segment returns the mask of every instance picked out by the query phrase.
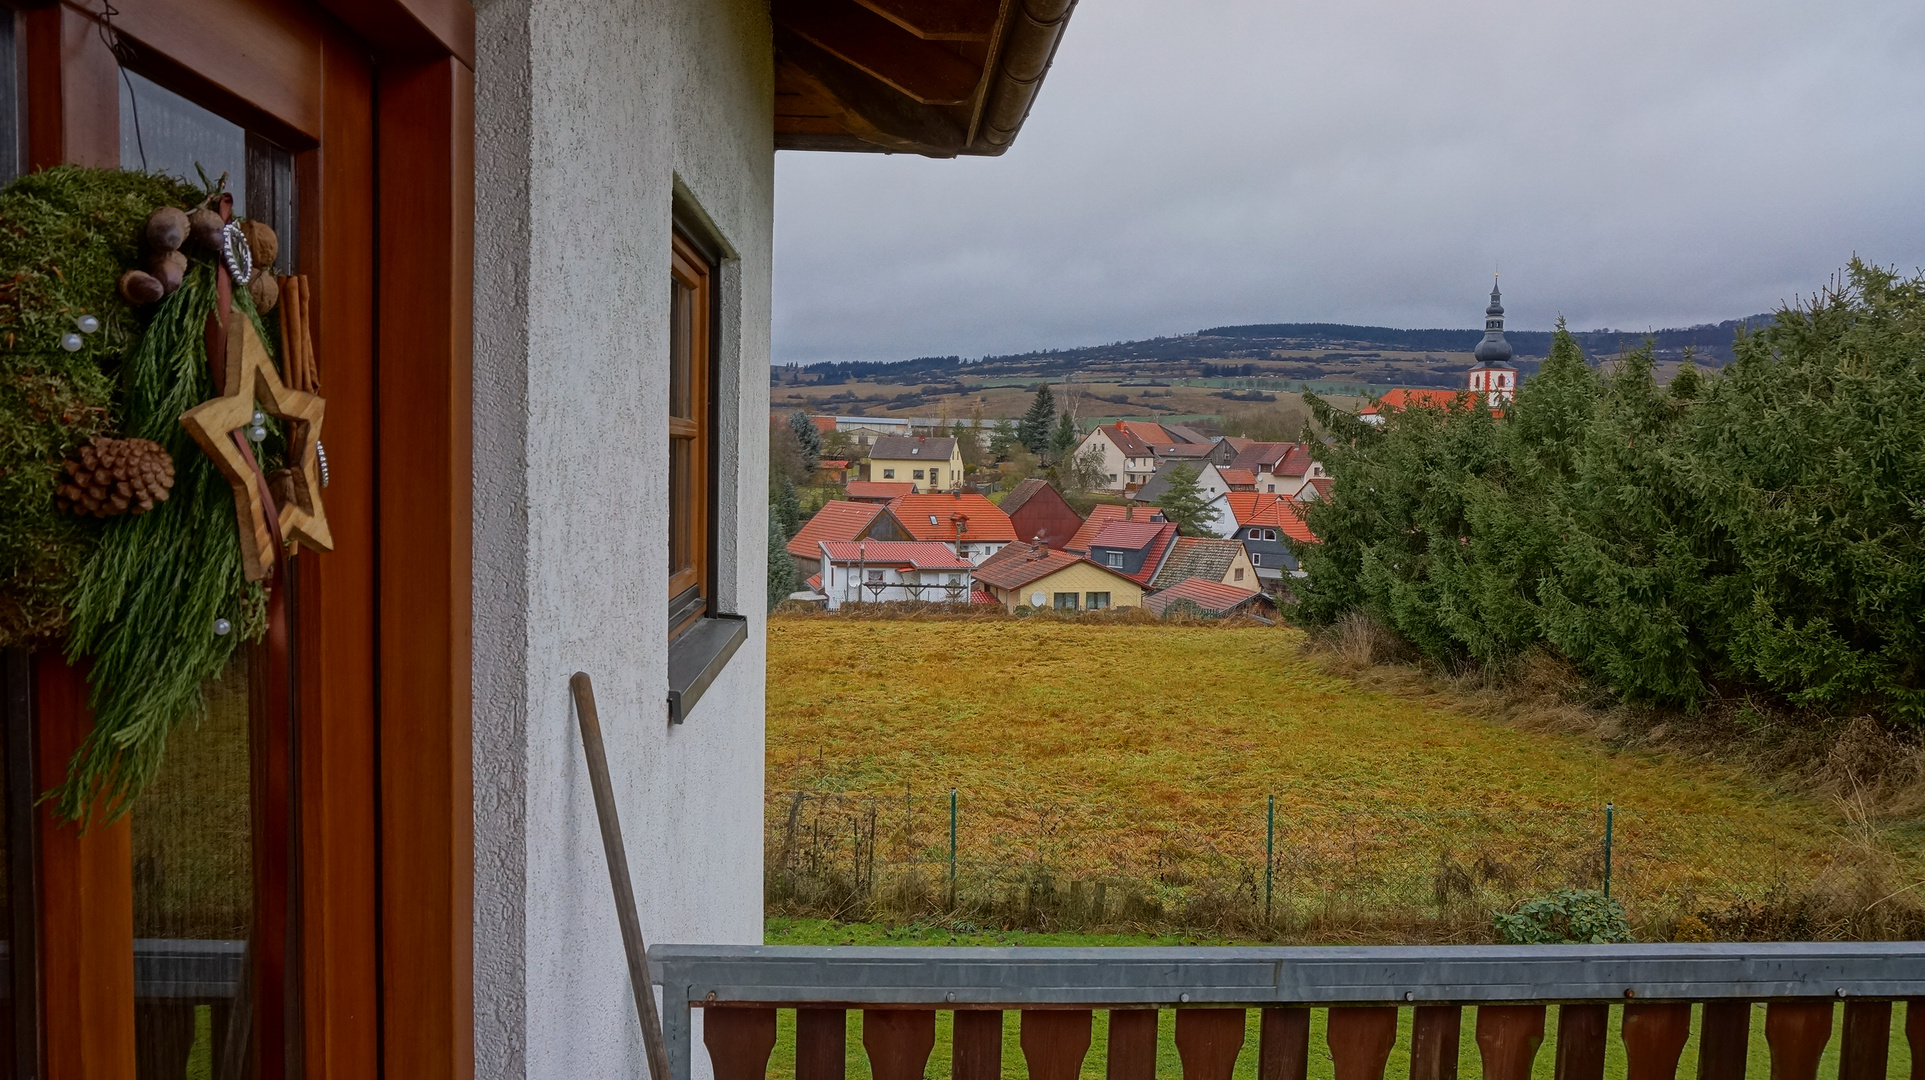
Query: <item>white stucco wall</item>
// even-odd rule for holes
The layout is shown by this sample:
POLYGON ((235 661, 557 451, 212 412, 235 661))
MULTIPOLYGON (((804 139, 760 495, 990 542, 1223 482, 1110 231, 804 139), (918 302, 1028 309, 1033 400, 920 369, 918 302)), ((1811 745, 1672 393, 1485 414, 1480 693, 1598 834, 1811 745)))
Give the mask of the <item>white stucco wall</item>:
POLYGON ((759 942, 761 934, 766 434, 773 173, 771 44, 766 4, 755 0, 478 0, 475 420, 475 602, 476 1076, 487 1077, 644 1076, 644 1060, 567 680, 578 669, 594 677, 645 936, 652 942, 759 942), (700 206, 736 256, 721 269, 723 431, 718 602, 750 618, 749 640, 681 727, 666 725, 666 312, 672 201, 678 189, 700 206))

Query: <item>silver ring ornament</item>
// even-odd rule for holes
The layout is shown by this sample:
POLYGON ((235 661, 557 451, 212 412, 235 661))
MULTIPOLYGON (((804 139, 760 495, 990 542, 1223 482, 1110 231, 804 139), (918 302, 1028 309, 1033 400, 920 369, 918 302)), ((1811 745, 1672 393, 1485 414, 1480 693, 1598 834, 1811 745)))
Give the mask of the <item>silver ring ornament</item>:
POLYGON ((315 446, 320 483, 323 488, 328 487, 331 479, 327 457, 324 445, 320 440, 316 440, 315 446))
POLYGON ((235 284, 244 287, 251 281, 254 269, 252 252, 245 235, 237 223, 229 222, 223 227, 222 254, 225 265, 235 284))

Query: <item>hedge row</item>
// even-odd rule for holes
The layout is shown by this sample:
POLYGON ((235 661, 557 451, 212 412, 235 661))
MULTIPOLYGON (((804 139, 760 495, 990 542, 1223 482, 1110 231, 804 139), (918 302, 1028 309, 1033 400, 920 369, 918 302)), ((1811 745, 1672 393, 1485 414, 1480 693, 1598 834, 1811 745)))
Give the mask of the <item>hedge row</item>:
POLYGON ((1300 619, 1324 625, 1355 609, 1373 614, 1438 662, 1500 664, 1535 646, 1560 652, 1624 698, 1694 706, 1715 691, 1765 691, 1794 704, 1925 725, 1925 276, 1906 278, 1855 260, 1841 281, 1755 332, 1739 331, 1732 364, 1708 375, 1688 364, 1661 387, 1647 347, 1599 373, 1560 324, 1550 356, 1501 417, 1464 395, 1456 408, 1410 408, 1376 429, 1305 395, 1334 442, 1326 454, 1337 498, 1310 506, 1307 520, 1324 542, 1297 552, 1308 577, 1297 589, 1300 619))

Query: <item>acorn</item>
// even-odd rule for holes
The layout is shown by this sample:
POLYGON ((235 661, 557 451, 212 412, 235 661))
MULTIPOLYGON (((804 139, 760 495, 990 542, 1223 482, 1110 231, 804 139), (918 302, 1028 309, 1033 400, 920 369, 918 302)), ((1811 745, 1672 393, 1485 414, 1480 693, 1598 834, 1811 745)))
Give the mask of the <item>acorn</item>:
POLYGON ((146 271, 157 280, 161 286, 164 294, 170 294, 181 286, 188 264, 187 256, 179 251, 169 251, 148 256, 146 271))
POLYGON ((189 226, 184 247, 198 257, 219 258, 223 247, 224 222, 219 214, 206 208, 198 208, 187 215, 189 226))
POLYGON ((189 231, 189 218, 185 212, 173 206, 163 206, 153 211, 147 220, 143 236, 146 250, 151 253, 171 251, 180 249, 189 231))
POLYGON ((167 291, 160 280, 150 274, 140 270, 132 269, 125 272, 119 277, 118 288, 120 296, 131 306, 140 307, 160 300, 167 291))
POLYGON ((264 222, 250 219, 240 223, 240 228, 249 246, 257 276, 265 273, 274 263, 278 255, 278 237, 274 230, 264 222))
POLYGON ((258 312, 264 314, 272 310, 278 302, 280 289, 274 274, 267 272, 257 272, 248 287, 251 296, 258 312))

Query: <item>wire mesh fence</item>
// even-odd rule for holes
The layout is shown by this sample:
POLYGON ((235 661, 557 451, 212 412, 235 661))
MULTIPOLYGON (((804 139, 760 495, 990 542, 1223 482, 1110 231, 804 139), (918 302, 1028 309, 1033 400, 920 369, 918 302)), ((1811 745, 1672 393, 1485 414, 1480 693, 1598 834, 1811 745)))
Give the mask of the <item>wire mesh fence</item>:
POLYGON ((1192 930, 1287 942, 1464 942, 1493 940, 1493 914, 1562 889, 1601 890, 1620 902, 1641 940, 1887 939, 1925 937, 1925 861, 1915 840, 1845 820, 1832 827, 1788 826, 1773 821, 1641 808, 1485 809, 1402 811, 1301 807, 1270 799, 1216 820, 1179 819, 1160 806, 966 793, 788 791, 769 794, 765 802, 766 896, 770 913, 846 920, 923 919, 1033 930, 1192 930))

